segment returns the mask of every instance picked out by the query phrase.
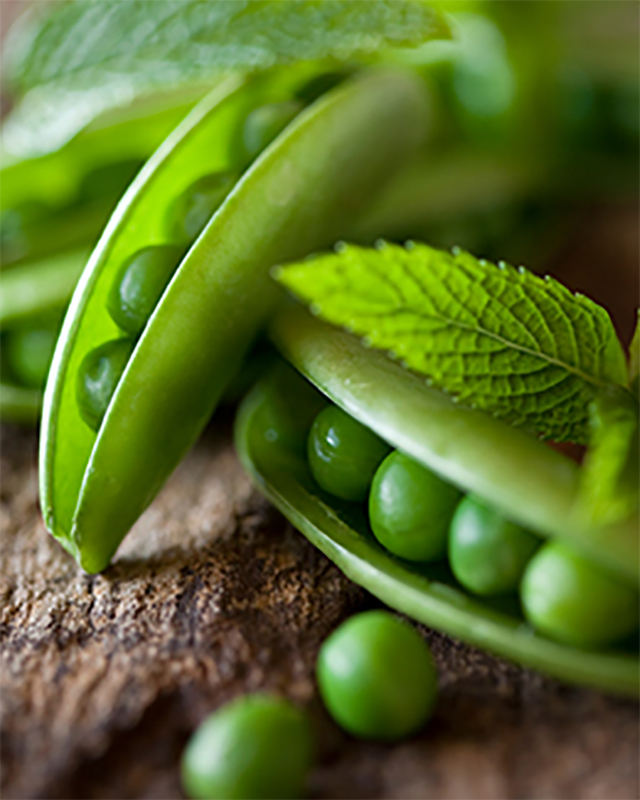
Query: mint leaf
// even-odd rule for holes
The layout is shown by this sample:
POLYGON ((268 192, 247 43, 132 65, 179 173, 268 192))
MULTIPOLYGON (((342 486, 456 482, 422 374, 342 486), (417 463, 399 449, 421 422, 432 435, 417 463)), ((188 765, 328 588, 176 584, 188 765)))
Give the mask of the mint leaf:
POLYGON ((417 45, 430 39, 449 36, 443 16, 419 0, 369 0, 362 2, 347 0, 142 0, 73 0, 57 6, 51 15, 34 22, 30 31, 22 33, 25 45, 12 45, 8 66, 10 79, 23 91, 46 84, 59 83, 68 88, 93 86, 113 74, 136 75, 143 83, 156 85, 205 79, 221 71, 265 69, 275 65, 326 58, 345 59, 373 53, 386 46, 417 45))
POLYGON ((497 266, 458 250, 452 254, 421 244, 401 246, 382 243, 375 249, 341 245, 336 252, 275 270, 276 279, 311 306, 312 312, 365 338, 365 343, 386 350, 412 370, 426 375, 431 384, 454 395, 460 402, 489 412, 555 441, 586 442, 589 405, 599 390, 611 384, 626 385, 627 374, 624 354, 606 310, 583 296, 574 295, 552 278, 540 279, 522 268, 518 270, 502 262, 497 266))
POLYGON ((4 47, 4 75, 18 93, 27 93, 11 114, 5 133, 5 147, 18 153, 33 150, 47 152, 64 143, 101 113, 132 102, 141 95, 178 90, 196 92, 213 84, 231 70, 252 71, 309 60, 341 61, 363 57, 367 59, 385 47, 416 46, 434 38, 449 38, 450 32, 442 15, 419 0, 176 0, 72 0, 66 3, 39 4, 36 11, 48 7, 49 13, 27 13, 12 30, 4 47))
POLYGON ((611 524, 626 519, 636 512, 639 506, 639 433, 638 404, 629 393, 615 388, 610 388, 599 393, 593 402, 590 409, 592 432, 591 440, 582 469, 577 511, 588 524, 599 525, 611 524))

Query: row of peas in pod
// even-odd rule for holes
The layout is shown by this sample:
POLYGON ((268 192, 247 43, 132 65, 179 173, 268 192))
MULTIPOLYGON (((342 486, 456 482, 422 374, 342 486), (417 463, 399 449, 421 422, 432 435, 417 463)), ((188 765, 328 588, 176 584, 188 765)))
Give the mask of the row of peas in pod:
POLYGON ((98 430, 120 379, 136 344, 161 297, 185 255, 234 187, 244 171, 292 121, 306 105, 344 78, 342 73, 325 73, 313 79, 299 89, 292 99, 260 106, 249 111, 239 126, 226 169, 203 175, 186 188, 170 205, 164 221, 165 243, 143 247, 125 259, 116 275, 107 300, 107 308, 111 317, 123 334, 100 345, 86 355, 79 369, 76 393, 81 417, 91 429, 98 430))
POLYGON ((328 405, 315 418, 308 437, 308 462, 314 479, 323 490, 343 500, 368 504, 369 526, 376 539, 393 555, 411 562, 426 563, 446 560, 458 583, 475 595, 489 597, 518 592, 524 617, 539 632, 555 640, 580 648, 601 649, 631 637, 638 630, 640 598, 635 588, 601 566, 589 560, 570 544, 555 540, 544 541, 530 531, 510 521, 480 499, 463 493, 415 460, 389 446, 373 432, 334 405, 328 405))

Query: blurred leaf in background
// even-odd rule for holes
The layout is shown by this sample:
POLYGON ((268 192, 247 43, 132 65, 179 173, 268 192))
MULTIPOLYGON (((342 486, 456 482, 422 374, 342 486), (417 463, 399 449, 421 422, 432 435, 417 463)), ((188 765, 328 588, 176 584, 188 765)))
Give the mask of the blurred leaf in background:
POLYGON ((61 143, 103 110, 128 103, 141 94, 212 82, 229 70, 254 71, 299 61, 365 58, 389 46, 413 46, 450 34, 443 16, 421 0, 370 0, 361 3, 348 0, 198 0, 73 0, 47 8, 40 6, 22 19, 5 50, 4 68, 11 88, 23 97, 6 134, 10 142, 28 135, 34 140, 46 131, 47 139, 61 143))

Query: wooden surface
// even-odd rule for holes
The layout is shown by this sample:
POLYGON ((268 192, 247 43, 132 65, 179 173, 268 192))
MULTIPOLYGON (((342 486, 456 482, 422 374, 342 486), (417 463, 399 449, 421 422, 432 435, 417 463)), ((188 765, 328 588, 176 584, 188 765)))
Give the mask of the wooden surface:
MULTIPOLYGON (((179 798, 178 757, 189 733, 206 714, 235 695, 259 689, 275 689, 309 706, 320 741, 319 763, 311 777, 310 795, 319 798, 638 798, 639 706, 591 691, 564 687, 424 629, 440 669, 441 693, 434 719, 419 737, 394 746, 367 744, 344 735, 325 717, 314 690, 313 669, 320 642, 348 614, 376 605, 372 598, 349 582, 253 491, 235 456, 230 437, 230 418, 220 418, 192 452, 123 545, 112 567, 101 576, 87 577, 44 531, 36 504, 36 434, 8 426, 2 428, 0 519, 2 531, 2 778, 4 798, 179 798)), ((637 295, 637 214, 625 210, 627 223, 620 228, 621 213, 610 213, 606 225, 589 225, 589 237, 564 257, 566 276, 575 287, 589 291, 590 280, 602 283, 592 294, 608 296, 624 337, 628 339, 637 295), (599 265, 590 274, 585 263, 599 265)))
POLYGON ((321 758, 310 785, 313 797, 478 798, 633 798, 638 796, 638 705, 559 685, 426 630, 441 674, 441 693, 436 716, 420 737, 395 746, 371 745, 346 737, 323 715, 314 688, 313 667, 319 644, 342 618, 375 602, 347 580, 259 497, 239 468, 226 422, 218 432, 210 430, 124 544, 113 566, 101 576, 84 576, 42 527, 36 507, 35 435, 6 427, 2 430, 2 493, 3 573, 2 581, 3 689, 2 774, 5 798, 180 798, 177 763, 189 731, 210 711, 237 694, 262 688, 277 690, 312 707, 321 743, 321 758))

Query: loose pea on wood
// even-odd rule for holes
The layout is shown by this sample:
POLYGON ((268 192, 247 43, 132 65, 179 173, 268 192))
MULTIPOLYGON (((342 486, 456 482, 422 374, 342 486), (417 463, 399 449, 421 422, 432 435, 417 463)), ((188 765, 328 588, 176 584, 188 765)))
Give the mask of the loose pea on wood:
POLYGON ((427 644, 414 628, 386 611, 370 611, 351 617, 329 636, 323 644, 318 657, 317 674, 320 694, 330 714, 341 727, 358 737, 390 741, 397 740, 417 732, 432 714, 437 694, 437 673, 427 644))
POLYGON ((182 756, 182 778, 184 787, 189 797, 204 800, 255 800, 259 798, 298 798, 304 796, 307 776, 313 762, 314 744, 311 727, 305 713, 285 698, 261 693, 238 698, 219 709, 208 717, 193 734, 182 756))

